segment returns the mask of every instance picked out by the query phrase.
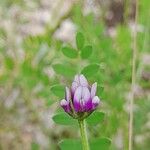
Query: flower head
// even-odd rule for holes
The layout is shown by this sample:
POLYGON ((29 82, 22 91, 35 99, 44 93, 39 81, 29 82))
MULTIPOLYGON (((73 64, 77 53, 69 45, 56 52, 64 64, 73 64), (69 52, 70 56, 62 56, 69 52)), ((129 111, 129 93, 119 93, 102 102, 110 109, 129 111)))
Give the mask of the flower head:
POLYGON ((66 87, 65 95, 65 99, 61 100, 60 104, 61 106, 64 110, 66 112, 70 115, 75 118, 84 118, 91 114, 96 108, 100 102, 100 100, 98 96, 96 96, 97 87, 97 83, 96 82, 91 86, 89 85, 87 80, 84 75, 80 74, 82 75, 76 75, 74 78, 74 82, 73 80, 71 88, 66 87))

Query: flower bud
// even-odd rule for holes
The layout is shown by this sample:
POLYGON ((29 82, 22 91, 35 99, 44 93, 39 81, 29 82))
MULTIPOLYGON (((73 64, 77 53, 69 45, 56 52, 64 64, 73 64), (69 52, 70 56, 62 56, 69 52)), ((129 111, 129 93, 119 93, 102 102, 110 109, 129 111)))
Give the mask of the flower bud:
POLYGON ((77 119, 83 119, 90 115, 96 108, 100 102, 100 100, 98 96, 96 96, 97 87, 97 83, 95 83, 91 86, 89 85, 87 80, 84 75, 80 74, 82 75, 76 75, 73 82, 72 81, 72 85, 70 89, 67 86, 66 88, 65 95, 65 99, 61 100, 60 104, 61 106, 64 110, 66 112, 73 117, 77 119))

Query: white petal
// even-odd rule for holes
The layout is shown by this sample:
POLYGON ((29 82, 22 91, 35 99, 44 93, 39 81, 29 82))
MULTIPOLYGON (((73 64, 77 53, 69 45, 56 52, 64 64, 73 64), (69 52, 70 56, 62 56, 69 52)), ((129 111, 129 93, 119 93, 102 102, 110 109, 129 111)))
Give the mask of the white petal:
POLYGON ((75 75, 74 80, 75 83, 76 81, 79 85, 79 75, 75 75))
POLYGON ((80 75, 80 82, 81 86, 88 86, 88 84, 87 80, 84 75, 80 75))
POLYGON ((96 82, 92 85, 91 90, 91 98, 92 98, 96 95, 97 87, 97 83, 96 82))
POLYGON ((80 85, 76 90, 74 96, 74 101, 79 102, 80 102, 82 94, 82 87, 80 85))
POLYGON ((92 104, 99 104, 100 100, 98 96, 95 96, 92 100, 92 104))
POLYGON ((66 89, 65 97, 68 102, 71 98, 71 95, 70 90, 67 86, 66 89))
POLYGON ((73 93, 74 93, 77 88, 79 85, 77 82, 73 82, 72 85, 71 89, 73 93))
POLYGON ((64 99, 63 98, 60 102, 60 105, 63 106, 67 106, 68 104, 68 102, 64 99))
POLYGON ((90 93, 88 88, 87 87, 83 87, 82 92, 82 98, 86 103, 90 98, 90 93))

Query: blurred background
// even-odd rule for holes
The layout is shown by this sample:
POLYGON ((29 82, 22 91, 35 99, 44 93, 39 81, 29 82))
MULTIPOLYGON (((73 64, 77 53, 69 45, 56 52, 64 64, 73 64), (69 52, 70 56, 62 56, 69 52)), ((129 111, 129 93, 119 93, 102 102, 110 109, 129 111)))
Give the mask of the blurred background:
POLYGON ((98 109, 106 113, 104 122, 92 128, 88 128, 91 137, 109 137, 112 141, 110 150, 128 150, 128 124, 129 102, 131 95, 131 72, 133 33, 135 29, 137 32, 137 57, 135 95, 134 110, 134 150, 150 150, 150 4, 149 0, 139 0, 138 23, 136 29, 134 24, 135 10, 135 0, 0 0, 0 150, 59 150, 58 143, 61 139, 66 138, 80 137, 77 128, 68 127, 54 124, 52 117, 56 111, 62 111, 59 107, 59 102, 62 98, 56 96, 51 87, 56 84, 66 85, 71 83, 74 75, 85 66, 90 63, 99 63, 101 67, 98 73, 89 78, 91 83, 96 81, 104 88, 98 93, 102 100, 102 106, 98 109), (86 42, 92 44, 93 48, 93 52, 89 59, 85 60, 72 60, 65 57, 60 50, 63 44, 66 43, 75 47, 75 36, 77 31, 81 31, 85 35, 86 42), (68 71, 68 74, 64 74, 53 69, 55 63, 65 64, 75 69, 69 70, 64 68, 64 72, 68 71))

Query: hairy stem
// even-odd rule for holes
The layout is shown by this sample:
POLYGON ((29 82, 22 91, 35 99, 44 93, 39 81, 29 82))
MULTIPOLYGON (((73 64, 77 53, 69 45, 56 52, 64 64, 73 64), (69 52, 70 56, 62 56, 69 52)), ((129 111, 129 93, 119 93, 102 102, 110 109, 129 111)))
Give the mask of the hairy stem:
POLYGON ((78 123, 79 121, 79 125, 81 137, 83 150, 91 150, 89 149, 89 145, 88 141, 86 127, 85 120, 79 120, 78 123))

